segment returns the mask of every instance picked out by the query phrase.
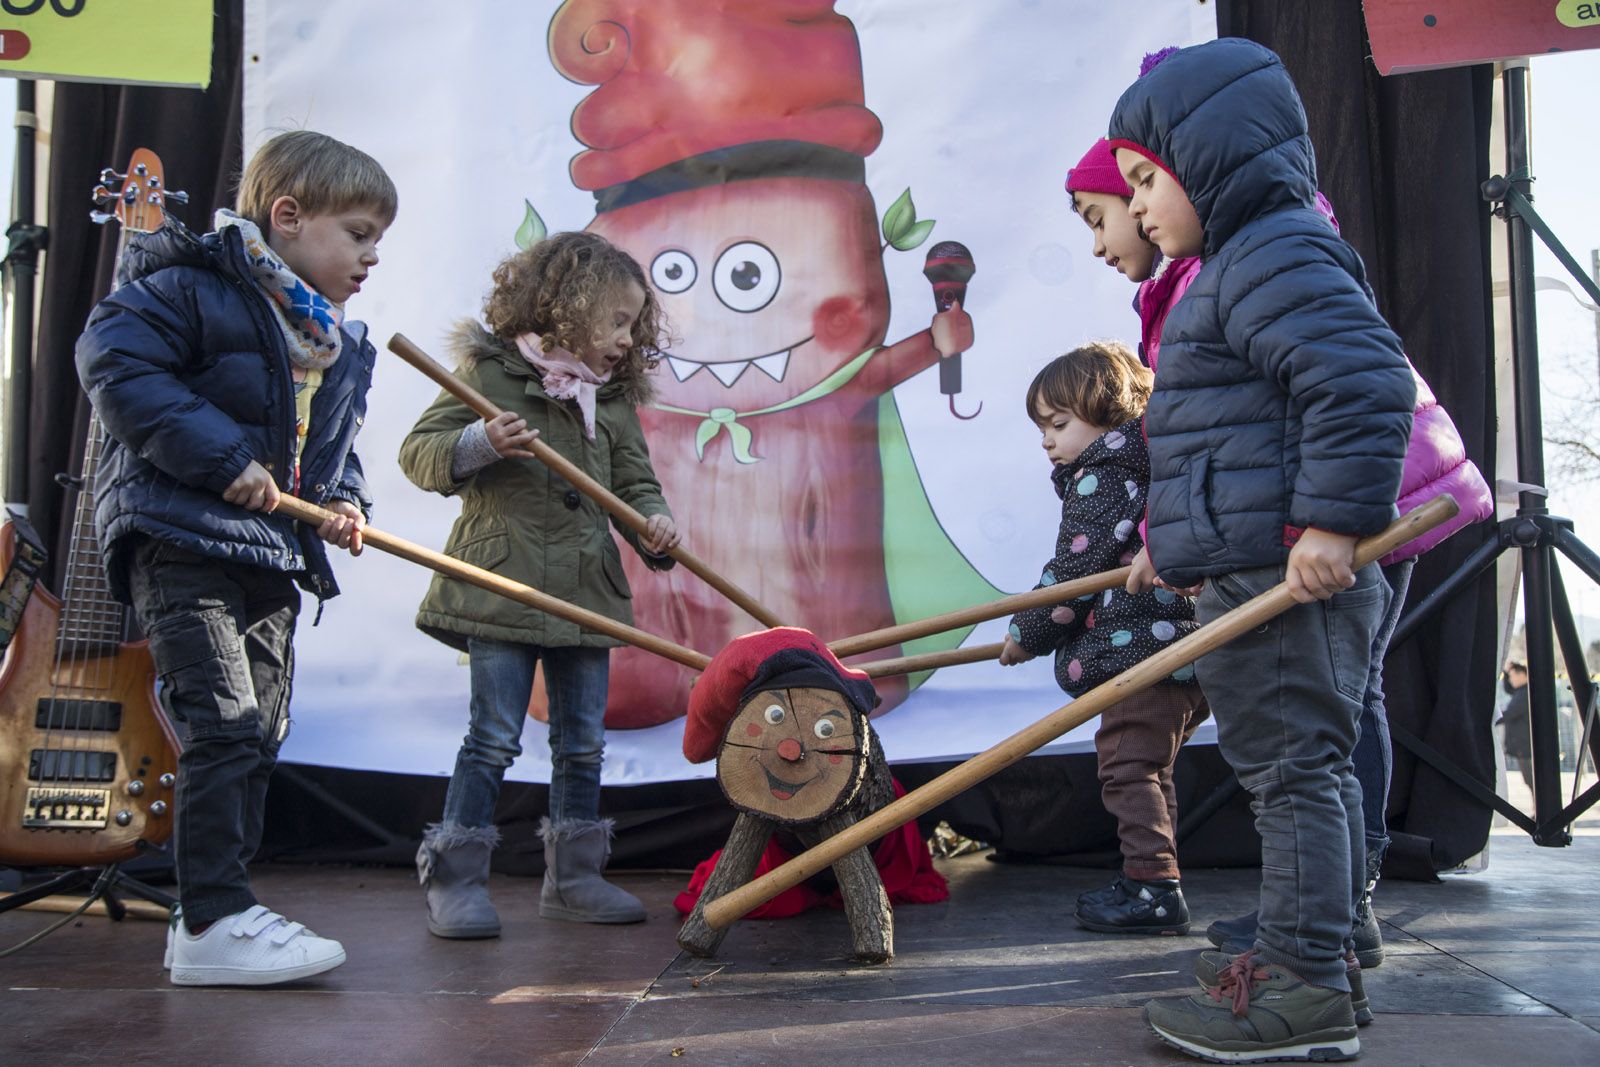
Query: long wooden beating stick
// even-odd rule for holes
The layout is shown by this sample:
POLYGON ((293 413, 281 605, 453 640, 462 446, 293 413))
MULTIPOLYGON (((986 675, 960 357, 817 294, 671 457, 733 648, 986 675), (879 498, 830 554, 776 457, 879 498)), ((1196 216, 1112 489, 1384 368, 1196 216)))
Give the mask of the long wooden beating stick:
POLYGON ((863 671, 872 678, 900 675, 989 660, 997 660, 1003 648, 1003 643, 993 643, 938 652, 891 658, 849 665, 854 669, 863 671))
MULTIPOLYGON (((720 930, 779 893, 802 882, 856 848, 866 846, 884 834, 962 792, 1100 713, 1106 708, 1160 681, 1172 672, 1284 612, 1296 604, 1285 582, 1279 584, 1082 696, 770 872, 707 905, 702 916, 709 925, 720 930)), ((1443 494, 1390 525, 1385 531, 1361 541, 1356 547, 1355 566, 1365 566, 1458 513, 1457 503, 1443 494)))
POLYGON ((1130 568, 1123 567, 1062 583, 1008 596, 966 608, 829 642, 828 647, 840 658, 886 647, 906 641, 967 626, 1042 606, 1053 606, 1069 600, 1121 586, 1126 582, 1130 568))
MULTIPOLYGON (((647 518, 543 441, 536 438, 529 448, 539 460, 599 505, 627 528, 642 537, 647 533, 647 518)), ((388 343, 388 348, 487 420, 497 417, 502 411, 478 391, 463 382, 402 334, 396 333, 388 343)), ((744 611, 769 628, 783 625, 777 616, 686 548, 680 545, 667 553, 744 611)))
MULTIPOLYGON (((462 561, 368 526, 362 532, 364 544, 490 591, 571 622, 591 631, 602 633, 702 672, 710 661, 710 657, 665 639, 619 622, 462 561)), ((294 497, 280 496, 277 511, 309 525, 317 526, 335 516, 332 512, 294 497)))

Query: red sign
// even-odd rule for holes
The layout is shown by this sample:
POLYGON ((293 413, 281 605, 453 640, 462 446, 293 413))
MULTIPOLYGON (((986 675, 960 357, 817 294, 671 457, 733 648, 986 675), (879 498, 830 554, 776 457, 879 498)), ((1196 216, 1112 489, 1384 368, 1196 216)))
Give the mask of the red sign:
POLYGON ((1362 0, 1375 67, 1384 75, 1559 52, 1600 48, 1600 0, 1362 0))

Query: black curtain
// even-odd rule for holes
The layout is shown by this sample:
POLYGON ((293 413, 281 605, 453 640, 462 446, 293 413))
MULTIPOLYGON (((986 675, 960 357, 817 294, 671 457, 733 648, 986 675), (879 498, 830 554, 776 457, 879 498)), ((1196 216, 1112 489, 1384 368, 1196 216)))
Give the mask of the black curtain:
MULTIPOLYGON (((1357 0, 1235 0, 1218 4, 1219 34, 1255 38, 1281 54, 1301 89, 1318 149, 1322 184, 1370 271, 1381 308, 1460 427, 1473 460, 1491 472, 1494 412, 1489 344, 1488 217, 1476 188, 1486 175, 1490 72, 1483 67, 1380 79, 1372 68, 1357 0)), ((229 205, 241 163, 242 0, 218 0, 212 86, 205 92, 60 84, 56 89, 50 187, 50 251, 45 263, 29 454, 31 515, 48 545, 63 527, 63 494, 53 477, 80 464, 87 412, 72 366, 73 344, 91 306, 108 288, 116 237, 89 224, 87 193, 102 165, 121 165, 140 144, 163 156, 170 184, 194 197, 178 216, 204 230, 215 206, 229 205)), ((1487 578, 1388 658, 1390 714, 1483 781, 1494 772, 1488 713, 1497 657, 1493 582, 1487 578)), ((270 797, 265 855, 405 863, 424 821, 437 816, 444 786, 441 779, 292 766, 281 769, 270 797)), ((1016 857, 1045 857, 1097 864, 1115 863, 1115 828, 1099 807, 1092 755, 1030 758, 935 812, 1016 857)), ((720 845, 732 820, 713 782, 607 789, 604 807, 618 816, 617 862, 639 866, 686 865, 720 845)), ((1476 852, 1486 839, 1490 816, 1434 770, 1397 751, 1390 815, 1396 838, 1389 872, 1426 878, 1476 852)), ((1213 748, 1184 752, 1177 771, 1184 810, 1226 804, 1185 843, 1187 864, 1258 862, 1247 809, 1213 748)), ((540 865, 533 828, 544 807, 544 787, 511 784, 498 816, 507 840, 496 867, 533 873, 540 865)), ((1434 587, 1485 535, 1467 530, 1424 558, 1413 581, 1412 602, 1434 587)), ((912 787, 949 765, 899 766, 896 773, 912 787)))
MULTIPOLYGON (((1492 220, 1478 187, 1488 175, 1492 66, 1486 65, 1384 77, 1374 69, 1358 0, 1220 0, 1218 35, 1248 37, 1278 51, 1301 91, 1317 153, 1320 185, 1335 207, 1343 233, 1364 259, 1381 310, 1404 341, 1408 353, 1460 430, 1469 456, 1491 480, 1495 469, 1489 228, 1492 220)), ((1494 769, 1491 711, 1497 665, 1495 582, 1491 571, 1403 644, 1390 650, 1385 677, 1390 719, 1437 749, 1481 782, 1493 783, 1494 769)), ((1482 849, 1492 815, 1444 776, 1397 745, 1389 811, 1393 845, 1388 870, 1420 878, 1454 865, 1482 849)), ((1419 560, 1408 599, 1414 605, 1493 533, 1487 522, 1458 534, 1419 560)))
POLYGON ((110 288, 118 239, 117 224, 97 225, 90 220, 91 192, 103 167, 124 171, 134 148, 150 148, 162 159, 169 188, 190 193, 188 206, 168 205, 174 215, 198 231, 207 230, 215 207, 232 205, 241 163, 241 42, 244 0, 221 0, 216 4, 211 81, 208 90, 113 86, 62 82, 55 84, 48 179, 48 246, 43 268, 31 405, 31 439, 27 442, 29 514, 45 545, 54 547, 46 584, 56 590, 71 521, 69 494, 55 480, 59 473, 79 473, 90 411, 74 370, 74 345, 91 308, 110 288))

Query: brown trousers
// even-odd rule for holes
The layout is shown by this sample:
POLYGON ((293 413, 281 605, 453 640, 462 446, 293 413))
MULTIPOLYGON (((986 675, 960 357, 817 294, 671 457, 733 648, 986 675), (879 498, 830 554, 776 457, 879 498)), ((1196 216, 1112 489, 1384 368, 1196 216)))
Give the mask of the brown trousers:
POLYGON ((1104 711, 1095 738, 1104 807, 1117 821, 1125 877, 1142 881, 1179 878, 1175 836, 1177 814, 1172 771, 1180 747, 1209 715, 1208 707, 1197 683, 1181 685, 1161 684, 1129 697, 1104 711))

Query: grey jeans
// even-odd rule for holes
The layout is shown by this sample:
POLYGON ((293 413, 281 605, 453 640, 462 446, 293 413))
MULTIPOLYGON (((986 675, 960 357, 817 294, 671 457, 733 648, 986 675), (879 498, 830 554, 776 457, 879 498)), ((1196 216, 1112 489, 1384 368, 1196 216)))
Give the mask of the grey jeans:
MULTIPOLYGON (((1196 670, 1216 722, 1220 750, 1252 798, 1262 846, 1262 874, 1256 948, 1266 959, 1286 966, 1314 985, 1348 990, 1343 956, 1351 928, 1351 900, 1358 889, 1352 856, 1363 854, 1365 841, 1360 788, 1350 763, 1368 680, 1373 641, 1391 594, 1375 563, 1358 571, 1356 584, 1328 600, 1298 606, 1199 660, 1196 670)), ((1277 565, 1210 577, 1197 603, 1197 620, 1204 625, 1284 580, 1285 568, 1277 565)))
POLYGON ((171 543, 141 536, 131 549, 130 591, 137 618, 149 638, 152 658, 162 682, 162 702, 184 729, 186 741, 179 758, 174 851, 178 887, 186 924, 191 927, 239 912, 256 903, 245 868, 261 842, 267 785, 290 727, 289 706, 293 668, 292 644, 301 597, 289 574, 202 556, 171 543))

